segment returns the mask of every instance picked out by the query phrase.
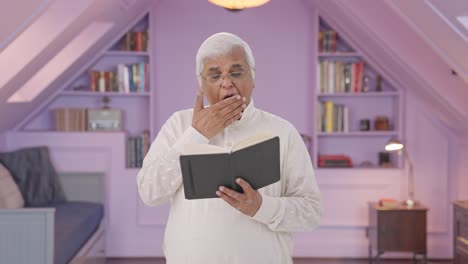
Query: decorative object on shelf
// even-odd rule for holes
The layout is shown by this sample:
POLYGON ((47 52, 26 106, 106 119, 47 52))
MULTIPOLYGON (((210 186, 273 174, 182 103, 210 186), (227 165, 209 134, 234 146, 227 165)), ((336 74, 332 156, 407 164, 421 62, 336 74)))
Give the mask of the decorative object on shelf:
POLYGON ((374 165, 371 161, 367 160, 362 162, 358 165, 358 167, 365 168, 373 168, 374 166, 374 165))
POLYGON ((408 196, 406 201, 406 205, 410 207, 416 204, 414 196, 414 180, 413 167, 413 163, 409 156, 407 149, 404 144, 400 141, 396 139, 392 139, 387 142, 387 143, 385 147, 385 150, 390 152, 393 151, 398 151, 398 155, 399 154, 403 153, 405 159, 408 163, 408 196))
POLYGON ((88 125, 87 129, 90 131, 121 131, 123 127, 122 126, 122 111, 118 109, 110 109, 109 105, 110 101, 110 97, 104 96, 102 100, 103 105, 102 109, 88 109, 87 113, 88 119, 88 125))
POLYGON ((376 85, 375 91, 377 92, 381 92, 382 90, 382 78, 379 74, 378 76, 377 74, 376 85))
POLYGON ((369 131, 370 129, 370 120, 368 119, 361 119, 360 122, 359 130, 362 131, 369 131))
POLYGON ((392 198, 382 198, 378 200, 378 204, 380 207, 389 208, 395 208, 401 205, 401 202, 396 199, 392 198))
POLYGON ((88 109, 88 131, 122 131, 122 111, 118 109, 88 109))
POLYGON ((75 86, 71 89, 74 91, 88 91, 89 89, 88 90, 87 86, 83 85, 77 85, 79 86, 75 86))
POLYGON ((386 131, 390 130, 389 120, 388 117, 384 116, 377 116, 374 123, 374 129, 378 131, 386 131))
POLYGON ((225 8, 233 11, 256 7, 263 5, 270 1, 271 0, 207 0, 210 2, 214 4, 225 8))
POLYGON ((390 158, 390 153, 386 152, 379 152, 378 157, 378 162, 379 166, 384 167, 392 167, 392 164, 390 158))
POLYGON ((102 109, 110 109, 110 105, 109 107, 110 102, 110 98, 108 96, 104 96, 102 99, 102 105, 103 103, 102 109))
POLYGON ((319 167, 332 168, 337 168, 352 167, 352 162, 351 158, 345 155, 319 155, 318 160, 318 165, 319 167))
POLYGON ((368 92, 370 91, 369 82, 369 78, 368 76, 364 76, 363 79, 363 83, 362 92, 368 92))

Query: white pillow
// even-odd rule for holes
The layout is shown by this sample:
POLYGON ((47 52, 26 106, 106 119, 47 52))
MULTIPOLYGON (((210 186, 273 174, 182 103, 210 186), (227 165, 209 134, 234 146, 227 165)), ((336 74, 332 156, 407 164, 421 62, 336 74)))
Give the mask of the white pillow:
POLYGON ((14 181, 9 171, 0 163, 0 209, 15 209, 24 207, 24 200, 20 192, 18 187, 14 181))

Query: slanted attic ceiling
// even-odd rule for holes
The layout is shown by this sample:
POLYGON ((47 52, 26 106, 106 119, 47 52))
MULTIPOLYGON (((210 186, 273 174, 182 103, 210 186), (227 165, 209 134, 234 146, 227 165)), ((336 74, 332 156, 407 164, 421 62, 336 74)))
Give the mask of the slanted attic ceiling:
MULTIPOLYGON (((459 133, 468 133, 468 105, 465 101, 468 96, 468 87, 466 82, 468 70, 468 53, 467 44, 463 39, 439 13, 452 18, 456 11, 468 15, 467 0, 417 0, 413 1, 399 0, 361 0, 357 1, 341 0, 301 0, 304 4, 310 8, 311 14, 317 10, 326 20, 349 40, 352 45, 361 47, 366 57, 371 59, 374 65, 382 69, 384 75, 398 84, 399 88, 420 98, 430 106, 434 117, 438 118, 448 127, 459 133), (458 77, 451 74, 452 68, 459 73, 458 77), (435 13, 434 6, 439 12, 435 13)), ((131 21, 146 9, 158 2, 153 0, 90 0, 90 5, 65 30, 34 58, 26 65, 14 73, 14 77, 0 88, 0 132, 13 129, 35 109, 46 104, 70 77, 76 71, 81 69, 101 50, 131 21), (87 50, 60 76, 49 85, 47 89, 31 102, 11 104, 7 103, 7 99, 47 63, 62 48, 79 32, 93 21, 108 21, 114 23, 113 29, 103 35, 99 41, 87 50)), ((20 3, 11 0, 1 9, 12 11, 6 16, 1 16, 0 31, 3 43, 7 43, 4 47, 0 47, 0 66, 3 52, 16 39, 5 37, 14 35, 17 39, 33 23, 35 18, 47 13, 48 8, 65 0, 36 1, 25 0, 20 3), (40 4, 45 6, 42 11, 40 4)), ((45 32, 37 32, 37 36, 44 36, 45 32)))
MULTIPOLYGON (((448 62, 444 57, 441 52, 435 49, 435 45, 430 38, 424 37, 419 29, 414 26, 412 21, 403 17, 403 13, 397 12, 400 8, 404 9, 407 2, 425 4, 424 0, 413 1, 397 0, 380 1, 368 0, 351 1, 343 0, 312 0, 306 1, 313 8, 317 8, 321 14, 340 32, 341 32, 352 45, 361 47, 364 54, 376 65, 382 67, 386 77, 398 83, 399 88, 404 90, 408 94, 414 95, 424 101, 434 117, 457 133, 468 134, 468 105, 465 101, 468 97, 468 85, 461 76, 452 76, 452 69, 464 67, 454 61, 448 62)), ((429 13, 424 12, 423 16, 427 16, 429 21, 442 19, 435 12, 429 13)), ((454 41, 462 41, 461 37, 452 32, 454 41)), ((458 50, 465 55, 468 53, 468 47, 458 50)), ((452 31, 449 25, 445 25, 442 31, 452 31)), ((445 1, 447 5, 452 1, 445 1)), ((446 45, 448 50, 450 45, 446 45)))
POLYGON ((31 19, 31 10, 38 10, 37 1, 10 1, 4 4, 2 10, 23 10, 17 7, 25 5, 28 12, 17 11, 23 18, 29 21, 24 23, 14 23, 28 26, 19 30, 17 35, 8 20, 9 16, 1 17, 0 27, 5 27, 0 31, 8 35, 15 35, 15 38, 1 43, 9 43, 0 52, 0 70, 4 75, 5 79, 0 79, 0 132, 14 129, 22 121, 34 110, 47 104, 71 77, 75 73, 88 63, 126 27, 135 19, 157 2, 150 0, 87 0, 77 1, 59 0, 50 0, 45 9, 31 19), (80 51, 80 55, 60 76, 53 80, 46 80, 51 83, 35 98, 31 102, 17 103, 8 103, 7 100, 49 62, 82 31, 95 22, 103 22, 113 25, 110 30, 100 36, 97 42, 86 50, 80 51), (60 28, 60 20, 55 17, 46 17, 54 13, 57 17, 57 10, 61 10, 60 15, 65 18, 74 17, 73 21, 69 22, 65 28, 60 28), (29 56, 23 55, 36 47, 45 40, 49 41, 35 53, 29 56), (24 34, 30 28, 36 25, 35 22, 42 22, 41 26, 36 28, 28 37, 24 34), (19 64, 19 68, 10 74, 12 68, 19 64), (52 28, 58 28, 60 32, 53 31, 52 28), (28 41, 18 41, 25 37, 28 41), (22 44, 15 45, 15 40, 22 44))

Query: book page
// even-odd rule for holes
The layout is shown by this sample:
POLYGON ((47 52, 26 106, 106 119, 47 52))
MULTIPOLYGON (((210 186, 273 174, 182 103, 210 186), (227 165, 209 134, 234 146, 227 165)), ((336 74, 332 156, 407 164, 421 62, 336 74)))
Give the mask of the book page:
POLYGON ((189 144, 185 145, 182 151, 183 156, 184 155, 188 155, 207 154, 230 153, 228 152, 230 151, 224 148, 212 145, 206 144, 189 144))
POLYGON ((248 147, 267 140, 273 138, 273 136, 271 132, 267 131, 263 132, 261 132, 254 135, 250 137, 244 139, 234 145, 232 149, 232 152, 248 147))

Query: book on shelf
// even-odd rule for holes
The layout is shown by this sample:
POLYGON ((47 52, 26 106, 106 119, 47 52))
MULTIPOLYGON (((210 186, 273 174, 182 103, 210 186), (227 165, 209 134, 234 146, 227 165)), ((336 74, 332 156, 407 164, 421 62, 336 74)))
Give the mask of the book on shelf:
POLYGON ((123 124, 122 120, 123 112, 119 109, 100 109, 78 108, 56 108, 52 109, 54 122, 54 131, 101 131, 106 132, 115 131, 119 131, 123 129, 123 124))
POLYGON ((118 46, 120 51, 147 51, 148 49, 148 44, 149 36, 148 31, 130 31, 125 34, 120 40, 118 46))
POLYGON ((140 135, 136 136, 128 136, 126 144, 126 168, 138 168, 142 167, 143 161, 146 155, 149 150, 150 145, 149 136, 149 130, 145 130, 140 135))
POLYGON ((324 101, 326 102, 319 101, 317 105, 317 132, 325 132, 329 133, 334 132, 349 132, 349 108, 342 104, 337 104, 332 101, 324 101))
POLYGON ((206 144, 189 144, 184 147, 180 160, 180 164, 182 172, 184 190, 186 199, 218 198, 216 192, 220 186, 225 186, 238 192, 243 192, 241 187, 235 181, 236 178, 241 178, 248 182, 254 189, 258 189, 279 181, 280 177, 280 170, 279 137, 273 135, 269 132, 264 132, 245 139, 234 145, 231 149, 227 149, 217 146, 206 144))
POLYGON ((93 70, 89 72, 90 88, 91 92, 121 92, 125 93, 136 92, 149 92, 149 67, 148 63, 142 62, 128 65, 122 64, 117 64, 115 72, 105 71, 99 71, 93 70))
POLYGON ((319 48, 319 52, 336 52, 337 48, 337 32, 332 30, 328 30, 324 31, 320 31, 319 34, 318 44, 319 48))
POLYGON ((351 63, 352 62, 347 63, 340 61, 330 60, 327 59, 318 61, 317 87, 317 91, 319 94, 350 93, 356 93, 365 92, 363 89, 363 80, 364 62, 362 61, 351 63))
POLYGON ((54 127, 55 131, 87 131, 87 108, 56 108, 52 109, 53 113, 54 123, 54 127))

